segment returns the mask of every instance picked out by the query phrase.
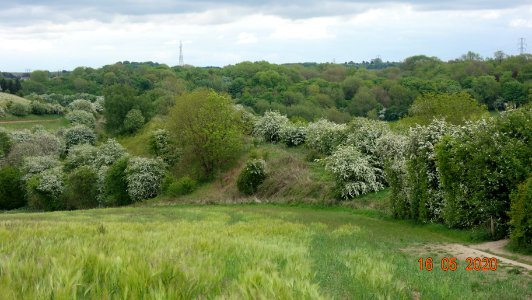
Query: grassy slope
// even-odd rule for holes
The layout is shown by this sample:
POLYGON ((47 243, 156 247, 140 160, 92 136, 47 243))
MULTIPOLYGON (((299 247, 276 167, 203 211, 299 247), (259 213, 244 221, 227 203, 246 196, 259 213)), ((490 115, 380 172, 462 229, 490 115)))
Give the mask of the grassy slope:
POLYGON ((4 107, 5 108, 7 104, 7 102, 11 101, 14 102, 18 102, 28 104, 30 103, 30 101, 24 98, 14 95, 7 93, 0 92, 0 106, 4 107))
MULTIPOLYGON (((427 243, 464 241, 461 233, 438 228, 372 218, 342 208, 324 209, 281 207, 260 205, 192 206, 105 209, 65 212, 0 215, 0 295, 11 299, 22 298, 43 299, 48 298, 71 299, 75 297, 98 299, 109 297, 136 299, 141 297, 183 299, 225 297, 238 298, 289 299, 330 298, 351 299, 388 297, 399 298, 471 299, 488 298, 520 299, 532 297, 532 281, 525 275, 510 274, 501 269, 493 272, 466 272, 464 262, 459 263, 459 270, 445 272, 436 267, 432 272, 418 270, 418 255, 404 253, 399 249, 427 243)), ((426 253, 435 258, 443 254, 426 253)))

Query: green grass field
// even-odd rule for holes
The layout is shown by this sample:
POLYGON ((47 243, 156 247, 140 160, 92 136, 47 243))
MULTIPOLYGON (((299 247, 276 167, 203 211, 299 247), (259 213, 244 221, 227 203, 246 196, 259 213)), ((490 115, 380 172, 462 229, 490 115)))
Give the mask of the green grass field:
MULTIPOLYGON (((330 298, 341 299, 382 298, 405 299, 523 299, 532 297, 532 281, 527 274, 513 274, 500 268, 496 271, 465 271, 465 262, 460 262, 457 271, 442 271, 436 265, 433 271, 419 271, 418 254, 400 250, 423 245, 448 242, 467 243, 468 233, 451 231, 439 226, 423 226, 376 217, 345 208, 323 208, 256 205, 233 205, 229 206, 177 206, 135 207, 47 213, 8 213, 0 215, 0 298, 11 299, 203 299, 220 298, 243 299, 311 299, 330 298)), ((443 253, 425 253, 435 259, 443 253)))

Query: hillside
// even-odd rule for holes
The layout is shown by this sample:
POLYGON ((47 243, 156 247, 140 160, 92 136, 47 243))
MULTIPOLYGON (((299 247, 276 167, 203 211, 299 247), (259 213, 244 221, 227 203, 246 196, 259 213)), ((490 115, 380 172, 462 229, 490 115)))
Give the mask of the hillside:
POLYGON ((5 109, 9 101, 16 103, 30 104, 30 101, 24 98, 14 95, 6 93, 0 92, 0 106, 4 108, 5 109))

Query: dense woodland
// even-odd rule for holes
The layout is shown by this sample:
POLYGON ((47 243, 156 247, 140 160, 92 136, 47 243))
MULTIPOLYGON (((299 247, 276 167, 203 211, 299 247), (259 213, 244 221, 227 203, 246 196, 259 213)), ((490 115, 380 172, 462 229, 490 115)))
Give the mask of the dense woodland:
MULTIPOLYGON (((532 56, 524 55, 483 60, 472 52, 459 59, 445 63, 435 57, 413 56, 398 64, 377 61, 367 64, 300 64, 276 65, 265 62, 246 62, 222 68, 171 67, 153 63, 119 63, 98 69, 80 68, 56 76, 46 71, 34 71, 16 93, 29 100, 5 101, 0 114, 16 116, 56 114, 65 116, 71 126, 52 133, 37 126, 31 130, 9 131, 0 128, 0 185, 0 204, 4 210, 25 207, 41 210, 74 209, 125 205, 164 194, 172 198, 191 193, 199 185, 226 178, 226 172, 239 168, 234 184, 243 197, 256 194, 267 178, 279 178, 280 168, 272 168, 263 148, 270 144, 304 153, 306 162, 299 162, 300 168, 283 172, 300 172, 305 164, 322 171, 334 184, 329 193, 319 197, 355 201, 359 196, 388 188, 391 192, 389 210, 392 216, 424 223, 442 223, 450 227, 481 230, 494 239, 511 235, 515 245, 530 251, 532 247, 532 209, 531 205, 532 143, 532 56), (138 145, 146 142, 147 157, 135 156, 113 138, 132 137, 138 145)), ((298 178, 296 174, 285 181, 291 186, 298 178)))
POLYGON ((407 58, 401 63, 384 63, 377 58, 370 63, 320 64, 313 63, 278 65, 262 62, 245 62, 220 68, 172 67, 155 63, 138 63, 122 62, 96 69, 80 67, 71 72, 55 73, 44 71, 32 71, 29 80, 22 81, 22 89, 12 89, 20 95, 40 94, 66 94, 87 93, 97 95, 109 95, 120 89, 127 88, 127 96, 137 96, 144 106, 147 120, 157 113, 165 113, 176 95, 202 87, 229 94, 236 102, 253 109, 254 113, 261 114, 269 110, 276 110, 290 117, 301 117, 308 121, 324 118, 343 124, 355 115, 390 121, 399 119, 407 114, 410 106, 417 97, 425 93, 449 93, 465 91, 490 110, 503 110, 506 104, 519 106, 531 100, 532 60, 530 55, 506 56, 502 53, 496 53, 494 58, 483 59, 477 54, 470 52, 459 59, 445 62, 435 57, 420 55, 407 58))

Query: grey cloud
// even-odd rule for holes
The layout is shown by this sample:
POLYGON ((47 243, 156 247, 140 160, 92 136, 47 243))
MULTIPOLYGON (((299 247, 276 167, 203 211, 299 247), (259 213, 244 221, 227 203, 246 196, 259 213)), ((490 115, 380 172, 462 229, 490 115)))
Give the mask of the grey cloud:
POLYGON ((64 22, 77 19, 95 19, 101 21, 110 21, 117 16, 124 16, 139 17, 152 15, 171 14, 199 13, 214 9, 221 9, 226 8, 234 11, 234 19, 243 14, 256 12, 275 15, 292 19, 300 19, 324 16, 336 16, 359 13, 371 8, 376 8, 394 4, 408 4, 419 10, 461 10, 484 9, 501 9, 517 7, 532 4, 527 0, 505 1, 460 0, 442 1, 408 0, 400 1, 378 0, 346 0, 326 1, 312 0, 308 1, 300 0, 255 0, 251 1, 239 0, 225 0, 221 1, 205 0, 194 1, 190 0, 173 1, 169 0, 122 0, 114 1, 104 0, 27 0, 23 4, 12 1, 3 4, 3 8, 0 12, 0 24, 25 25, 40 21, 64 22))

